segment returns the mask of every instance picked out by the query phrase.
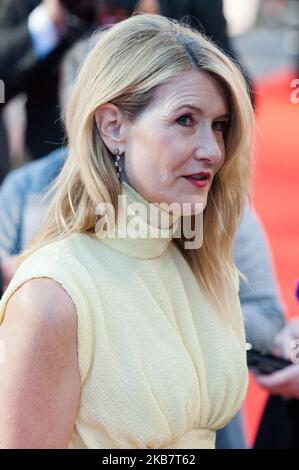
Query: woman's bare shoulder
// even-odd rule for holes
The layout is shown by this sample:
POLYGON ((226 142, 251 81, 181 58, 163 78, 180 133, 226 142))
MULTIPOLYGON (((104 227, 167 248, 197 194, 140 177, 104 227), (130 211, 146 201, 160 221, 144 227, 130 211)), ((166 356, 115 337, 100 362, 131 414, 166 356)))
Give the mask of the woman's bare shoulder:
POLYGON ((61 284, 50 278, 42 277, 28 280, 17 289, 7 302, 5 319, 8 321, 18 321, 18 323, 23 320, 27 322, 39 324, 55 329, 58 326, 63 327, 64 325, 68 328, 72 324, 76 325, 76 308, 71 298, 61 284))
POLYGON ((14 292, 8 301, 4 320, 0 327, 0 338, 4 347, 4 354, 0 370, 3 386, 0 391, 0 398, 3 405, 0 414, 0 448, 39 448, 66 447, 74 424, 80 391, 80 377, 77 353, 77 319, 75 305, 61 285, 52 279, 44 278, 35 278, 27 281, 14 292))

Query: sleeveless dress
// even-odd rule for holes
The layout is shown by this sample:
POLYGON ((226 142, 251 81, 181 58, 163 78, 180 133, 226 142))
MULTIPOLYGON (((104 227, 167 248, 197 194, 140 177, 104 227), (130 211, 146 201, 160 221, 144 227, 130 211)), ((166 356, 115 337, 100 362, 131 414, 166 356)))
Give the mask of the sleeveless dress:
MULTIPOLYGON (((235 290, 228 293, 231 304, 230 315, 227 319, 209 305, 190 268, 167 230, 177 224, 175 218, 166 226, 158 224, 159 238, 101 238, 84 233, 77 233, 39 249, 27 258, 18 269, 0 302, 0 324, 4 317, 6 305, 12 294, 25 282, 34 278, 46 277, 58 281, 73 300, 78 318, 77 334, 79 367, 81 379, 81 398, 68 448, 127 449, 209 449, 215 447, 215 431, 225 426, 240 408, 245 397, 248 381, 243 320, 238 295, 238 281, 237 271, 235 290)), ((122 190, 128 204, 141 202, 148 208, 150 203, 123 181, 122 190)), ((139 214, 137 220, 143 228, 150 228, 139 214)))

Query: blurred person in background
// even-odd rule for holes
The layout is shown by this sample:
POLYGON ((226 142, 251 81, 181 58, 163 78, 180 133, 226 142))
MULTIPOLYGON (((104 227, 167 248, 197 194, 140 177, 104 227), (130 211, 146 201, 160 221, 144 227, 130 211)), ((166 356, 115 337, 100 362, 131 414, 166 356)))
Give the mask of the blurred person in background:
MULTIPOLYGON (((292 399, 299 400, 299 320, 296 316, 288 321, 284 328, 282 328, 276 336, 273 345, 273 354, 292 362, 294 364, 270 375, 265 376, 260 374, 255 374, 255 378, 258 384, 268 391, 271 395, 279 395, 287 399, 292 399)), ((299 304, 299 281, 297 281, 295 293, 296 298, 299 304)))
POLYGON ((293 318, 288 321, 286 326, 276 335, 273 347, 273 352, 276 356, 281 357, 294 363, 294 364, 287 367, 282 370, 269 375, 265 375, 255 374, 255 381, 270 393, 270 394, 279 395, 287 399, 294 399, 299 400, 299 322, 298 318, 293 318))
MULTIPOLYGON (((78 39, 94 30, 98 26, 107 22, 114 22, 132 13, 136 2, 131 0, 116 1, 88 0, 1 0, 0 7, 0 77, 5 84, 6 103, 20 93, 25 93, 27 97, 26 106, 26 117, 27 121, 25 143, 30 158, 35 159, 45 155, 61 145, 64 135, 60 119, 60 112, 58 98, 59 65, 64 54, 78 39)), ((7 150, 4 146, 4 125, 0 121, 0 137, 1 159, 4 163, 9 161, 7 150)), ((0 104, 0 112, 4 105, 0 104)))
POLYGON ((260 421, 254 443, 254 449, 299 449, 299 339, 299 322, 298 317, 288 321, 285 326, 275 338, 274 347, 274 354, 287 360, 294 363, 270 375, 255 374, 254 376, 257 383, 265 390, 269 393, 260 421))
MULTIPOLYGON (((246 340, 257 349, 272 353, 276 339, 286 324, 285 313, 285 308, 282 302, 276 278, 270 246, 262 223, 254 209, 247 206, 243 214, 234 242, 234 259, 236 265, 247 280, 241 279, 239 295, 245 324, 246 340)), ((243 449, 247 447, 242 412, 241 410, 227 426, 217 433, 216 448, 221 449, 243 449)))

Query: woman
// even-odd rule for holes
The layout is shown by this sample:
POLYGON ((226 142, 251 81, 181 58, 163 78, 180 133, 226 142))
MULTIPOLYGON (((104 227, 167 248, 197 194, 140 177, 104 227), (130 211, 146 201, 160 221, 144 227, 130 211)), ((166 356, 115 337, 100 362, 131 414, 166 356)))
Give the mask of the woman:
POLYGON ((0 369, 3 385, 0 392, 0 442, 2 447, 74 448, 214 448, 216 430, 224 426, 240 408, 246 392, 247 378, 244 332, 238 294, 238 277, 231 258, 232 240, 250 185, 251 162, 248 141, 252 110, 245 83, 239 70, 214 46, 198 33, 158 15, 137 15, 114 26, 103 35, 84 63, 67 106, 66 120, 70 153, 54 187, 54 198, 44 225, 26 254, 0 303, 1 337, 5 345, 5 359, 0 369), (190 222, 195 223, 202 207, 204 211, 203 245, 196 249, 182 228, 190 222), (119 216, 114 227, 102 206, 119 216), (118 204, 121 195, 128 209, 118 204), (128 228, 126 235, 115 228, 128 228))

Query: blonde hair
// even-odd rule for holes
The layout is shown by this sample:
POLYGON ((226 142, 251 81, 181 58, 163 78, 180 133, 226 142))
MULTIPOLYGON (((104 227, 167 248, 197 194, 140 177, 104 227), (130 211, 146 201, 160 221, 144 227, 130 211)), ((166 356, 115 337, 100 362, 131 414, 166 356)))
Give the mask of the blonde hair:
POLYGON ((122 189, 117 178, 112 155, 103 142, 96 128, 94 115, 98 107, 109 102, 116 105, 127 119, 134 121, 153 98, 156 88, 187 70, 198 69, 206 71, 221 83, 225 92, 231 118, 226 138, 226 157, 224 165, 214 178, 204 213, 204 238, 202 247, 197 250, 184 250, 184 239, 174 239, 194 273, 201 287, 211 301, 224 311, 225 293, 234 289, 232 243, 243 208, 249 197, 252 171, 250 136, 253 114, 246 82, 236 65, 215 46, 201 34, 177 22, 158 15, 137 14, 115 25, 103 34, 83 64, 69 100, 66 112, 66 125, 69 147, 69 154, 64 166, 52 189, 53 196, 46 222, 34 238, 28 250, 22 255, 21 260, 43 245, 62 239, 75 232, 87 232, 94 229, 96 222, 95 207, 102 202, 112 203, 117 215, 117 198, 122 189))

